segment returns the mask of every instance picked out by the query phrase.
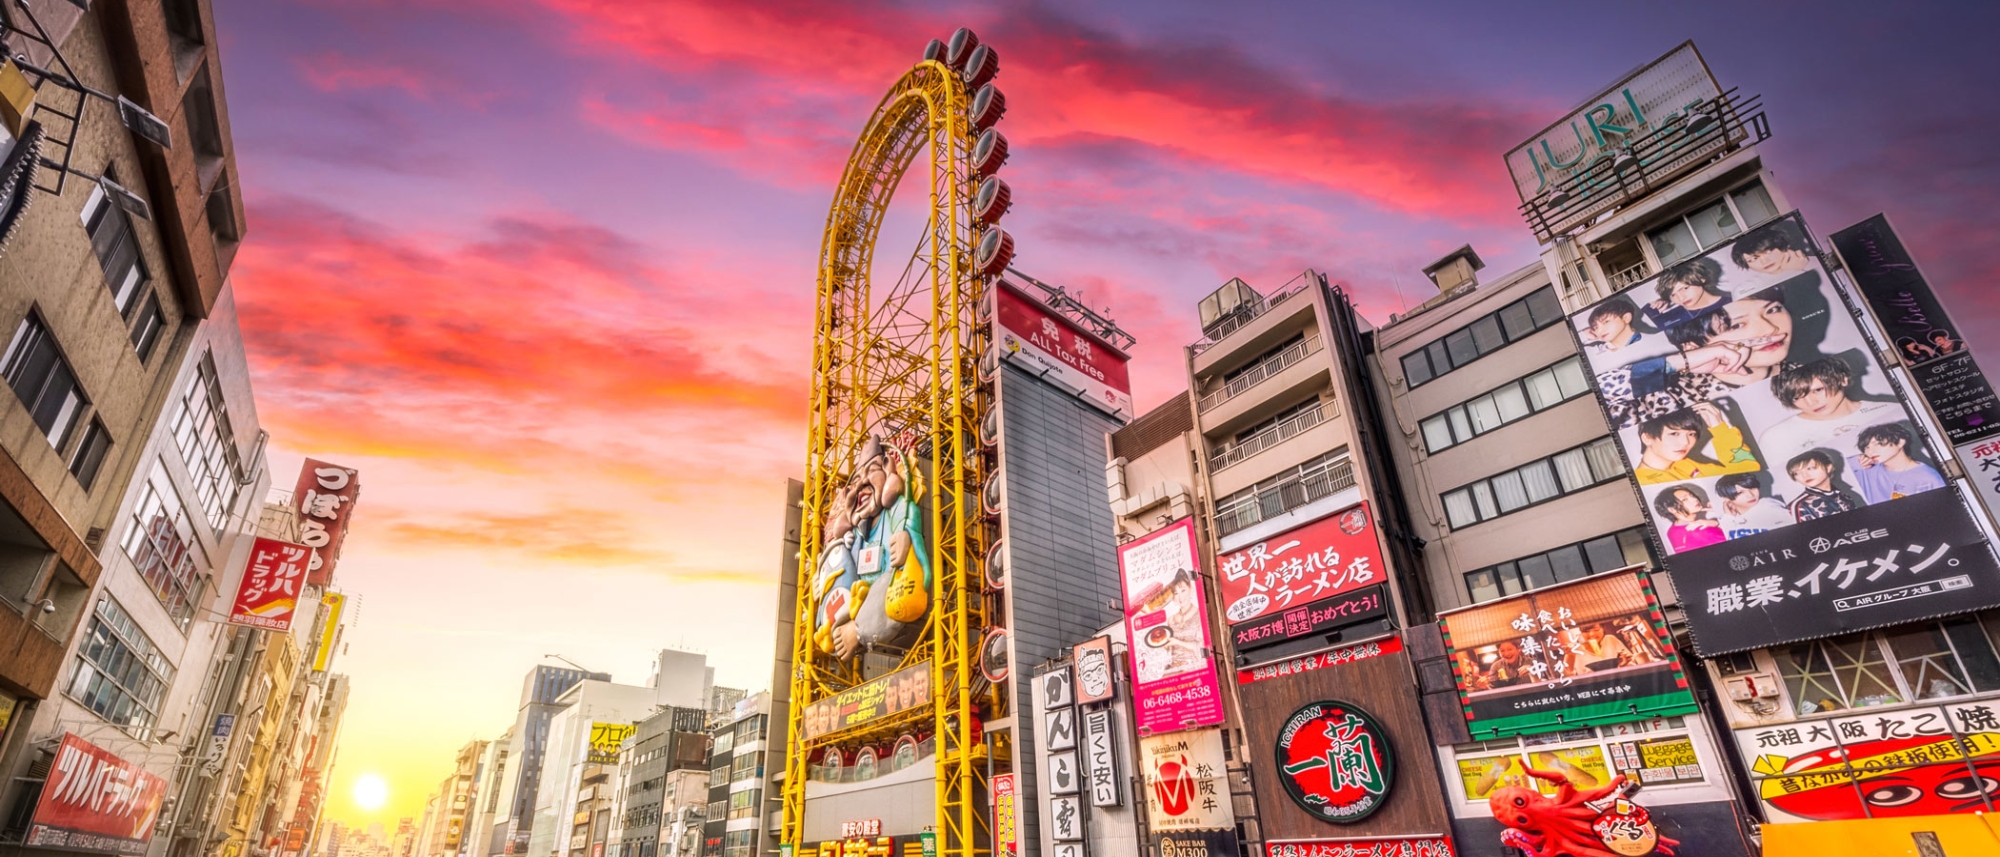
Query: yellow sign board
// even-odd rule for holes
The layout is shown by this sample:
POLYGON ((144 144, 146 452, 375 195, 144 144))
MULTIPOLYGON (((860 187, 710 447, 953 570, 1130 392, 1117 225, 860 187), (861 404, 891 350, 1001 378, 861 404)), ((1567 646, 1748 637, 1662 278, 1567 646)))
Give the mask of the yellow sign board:
POLYGON ((594 764, 616 764, 619 760, 620 745, 635 732, 636 726, 629 723, 607 723, 593 722, 591 726, 590 745, 587 762, 594 764))

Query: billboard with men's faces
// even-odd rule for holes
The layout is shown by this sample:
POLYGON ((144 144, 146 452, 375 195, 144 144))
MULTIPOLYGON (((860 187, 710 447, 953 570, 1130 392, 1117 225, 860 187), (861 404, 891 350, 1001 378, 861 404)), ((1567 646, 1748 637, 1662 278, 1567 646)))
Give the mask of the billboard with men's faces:
POLYGON ((1683 599, 1698 650, 1717 654, 2000 604, 2000 572, 1983 540, 1966 538, 1970 516, 1939 470, 1938 459, 1892 385, 1798 217, 1789 214, 1697 255, 1572 317, 1600 398, 1683 599), (1788 529, 1806 524, 1815 536, 1801 546, 1788 529))

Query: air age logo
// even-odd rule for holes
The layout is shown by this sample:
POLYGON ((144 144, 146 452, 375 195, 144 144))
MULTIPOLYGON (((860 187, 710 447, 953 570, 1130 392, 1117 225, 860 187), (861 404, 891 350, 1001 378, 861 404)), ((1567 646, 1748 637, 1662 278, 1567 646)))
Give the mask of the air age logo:
POLYGON ((1815 554, 1823 553, 1833 548, 1841 546, 1886 538, 1889 534, 1885 527, 1872 530, 1864 529, 1851 532, 1837 539, 1831 540, 1824 537, 1817 537, 1808 542, 1808 548, 1815 554))

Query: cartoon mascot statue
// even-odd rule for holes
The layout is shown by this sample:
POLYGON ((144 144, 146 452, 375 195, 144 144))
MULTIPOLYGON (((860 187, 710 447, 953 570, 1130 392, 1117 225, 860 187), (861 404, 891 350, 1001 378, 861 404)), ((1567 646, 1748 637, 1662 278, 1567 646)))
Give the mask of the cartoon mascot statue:
POLYGON ((823 530, 825 543, 812 585, 815 648, 847 664, 874 647, 905 647, 917 633, 928 610, 932 575, 924 534, 921 507, 923 477, 912 454, 872 435, 859 450, 850 479, 834 492, 823 530))

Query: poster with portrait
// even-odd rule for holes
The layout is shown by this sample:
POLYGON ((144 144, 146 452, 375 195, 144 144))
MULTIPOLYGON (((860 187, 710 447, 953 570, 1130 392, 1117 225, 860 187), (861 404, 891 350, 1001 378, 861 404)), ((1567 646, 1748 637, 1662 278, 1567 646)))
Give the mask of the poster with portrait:
MULTIPOLYGON (((1761 225, 1572 316, 1603 407, 1671 570, 1690 603, 1712 586, 1742 583, 1748 565, 1730 558, 1755 555, 1787 528, 1820 520, 1842 531, 1878 528, 1898 500, 1947 488, 1937 457, 1893 387, 1796 214, 1761 225)), ((1782 569, 1766 569, 1788 582, 1808 575, 1816 564, 1803 557, 1779 558, 1782 569)), ((1721 651, 1702 643, 1710 613, 1689 609, 1697 649, 1707 655, 1721 651)), ((1560 461, 1543 478, 1570 481, 1560 461)), ((1915 582, 1905 577, 1868 590, 1915 582)))
POLYGON ((1201 578, 1197 567, 1194 522, 1190 517, 1119 547, 1118 554, 1133 680, 1136 726, 1141 735, 1219 724, 1223 719, 1222 697, 1213 658, 1201 578))
POLYGON ((1561 731, 1581 727, 1698 712, 1651 584, 1643 572, 1626 568, 1442 614, 1440 623, 1452 660, 1463 711, 1471 736, 1478 740, 1561 731))

